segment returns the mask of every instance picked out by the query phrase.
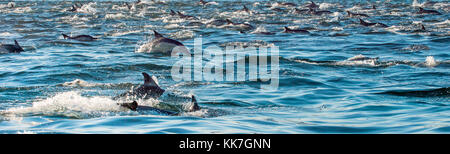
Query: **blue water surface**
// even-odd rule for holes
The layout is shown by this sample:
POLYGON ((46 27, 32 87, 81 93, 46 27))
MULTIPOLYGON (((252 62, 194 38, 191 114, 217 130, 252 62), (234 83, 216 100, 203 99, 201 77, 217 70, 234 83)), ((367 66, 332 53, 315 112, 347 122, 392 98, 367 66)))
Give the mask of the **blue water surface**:
MULTIPOLYGON (((133 7, 129 10, 124 1, 79 1, 84 6, 77 12, 67 12, 75 2, 67 1, 32 1, 0 2, 0 40, 2 44, 13 44, 15 38, 26 51, 19 54, 9 53, 0 54, 0 133, 205 133, 450 133, 450 40, 449 1, 424 2, 420 1, 366 1, 354 0, 340 1, 326 0, 316 1, 319 10, 330 10, 331 14, 317 15, 295 12, 295 8, 306 9, 309 1, 218 1, 204 5, 189 1, 166 1, 158 2, 144 1, 138 4, 128 1, 133 7), (203 48, 214 45, 224 50, 226 45, 235 45, 279 48, 278 88, 270 91, 261 89, 261 85, 271 82, 262 80, 228 81, 176 81, 172 79, 171 68, 180 58, 144 52, 141 48, 153 38, 153 29, 167 37, 178 40, 191 50, 194 46, 194 39, 201 37, 203 48), (142 71, 156 76, 162 88, 180 95, 195 95, 202 110, 177 116, 164 115, 154 112, 138 112, 120 109, 116 103, 122 103, 111 98, 143 83, 142 71), (62 33, 74 36, 86 34, 100 39, 90 42, 63 39, 62 33), (252 28, 211 23, 219 19, 229 19, 235 22, 252 24, 252 28), (359 19, 387 24, 386 28, 377 26, 367 27, 360 25, 359 19), (197 17, 197 19, 185 19, 170 15, 170 9, 197 17), (295 29, 306 29, 310 34, 292 33, 282 33, 285 26, 295 29), (438 11, 443 15, 417 14, 419 7, 438 11), (366 14, 370 17, 349 17, 346 11, 366 14), (244 5, 250 9, 252 13, 240 11, 244 5), (296 3, 295 7, 285 2, 296 3)), ((246 59, 246 70, 255 66, 248 58, 233 60, 232 64, 246 59)), ((152 106, 162 100, 139 100, 152 106)))

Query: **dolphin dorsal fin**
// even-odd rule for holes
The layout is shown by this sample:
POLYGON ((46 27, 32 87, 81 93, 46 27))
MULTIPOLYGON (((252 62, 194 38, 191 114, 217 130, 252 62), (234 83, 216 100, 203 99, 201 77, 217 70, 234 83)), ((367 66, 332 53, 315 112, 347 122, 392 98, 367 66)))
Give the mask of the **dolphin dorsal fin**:
POLYGON ((227 19, 226 18, 226 22, 229 24, 233 24, 233 22, 231 20, 227 19))
POLYGON ((368 23, 363 20, 359 18, 360 22, 360 24, 365 25, 366 23, 368 23))
POLYGON ((421 7, 419 7, 419 11, 423 11, 424 9, 421 7))
POLYGON ((421 29, 425 31, 426 30, 423 24, 421 25, 421 29))
POLYGON ((15 40, 14 39, 15 45, 16 47, 20 47, 19 43, 15 40))
POLYGON ((291 30, 291 29, 285 26, 284 29, 284 31, 288 31, 291 30))
POLYGON ((376 10, 376 6, 374 5, 373 4, 372 9, 376 10))
POLYGON ((144 77, 144 85, 151 86, 155 86, 159 87, 159 85, 156 77, 154 76, 150 77, 150 75, 146 74, 148 73, 143 72, 142 73, 144 77))
POLYGON ((194 95, 191 96, 192 101, 191 102, 192 104, 189 109, 189 113, 190 112, 196 111, 201 109, 200 108, 194 95))
POLYGON ((153 30, 155 38, 163 37, 163 35, 162 35, 156 31, 154 30, 153 30))

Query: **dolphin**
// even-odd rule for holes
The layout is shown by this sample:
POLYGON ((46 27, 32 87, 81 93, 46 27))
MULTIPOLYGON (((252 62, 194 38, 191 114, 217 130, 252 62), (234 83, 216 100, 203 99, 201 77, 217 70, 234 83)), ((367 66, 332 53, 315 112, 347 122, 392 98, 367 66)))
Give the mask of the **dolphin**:
POLYGON ((283 27, 284 29, 284 31, 282 32, 287 33, 309 33, 309 31, 302 29, 291 29, 287 27, 283 27))
POLYGON ((428 10, 424 9, 421 7, 419 7, 419 11, 415 13, 420 14, 428 14, 443 15, 441 13, 435 10, 428 10))
POLYGON ((199 3, 199 4, 203 5, 207 5, 205 4, 209 3, 203 0, 200 0, 199 3))
POLYGON ((244 4, 243 7, 241 10, 238 10, 242 12, 252 13, 244 4))
POLYGON ((178 14, 173 10, 171 8, 170 13, 170 15, 174 16, 178 14))
POLYGON ((238 26, 243 28, 246 29, 250 29, 255 28, 251 25, 246 23, 240 23, 232 22, 232 21, 228 19, 224 20, 226 21, 228 25, 238 26))
POLYGON ((285 6, 289 6, 293 7, 297 6, 297 4, 288 2, 282 2, 278 4, 285 6))
POLYGON ((81 9, 83 5, 83 4, 76 3, 70 7, 72 8, 65 11, 68 11, 73 12, 77 12, 79 8, 80 9, 81 9))
POLYGON ((198 19, 196 17, 188 15, 183 14, 179 11, 177 11, 177 13, 180 18, 189 19, 198 19))
POLYGON ((360 20, 360 24, 364 26, 368 26, 366 27, 371 26, 378 25, 382 27, 390 27, 382 23, 370 23, 365 21, 361 19, 358 20, 360 20))
POLYGON ((299 14, 306 13, 311 9, 301 9, 301 10, 297 8, 294 8, 294 13, 299 14))
POLYGON ((97 39, 99 38, 95 38, 89 35, 80 35, 72 37, 69 36, 65 34, 62 34, 65 40, 66 39, 72 39, 80 41, 93 41, 97 39))
POLYGON ((73 6, 72 4, 71 9, 66 10, 66 11, 75 12, 77 11, 77 8, 74 4, 73 6))
MULTIPOLYGON (((170 54, 175 47, 183 47, 188 51, 186 47, 180 42, 179 41, 164 37, 163 35, 154 30, 153 29, 154 35, 154 39, 145 45, 145 46, 149 48, 149 52, 157 53, 170 54)), ((181 51, 184 52, 186 51, 181 51)))
POLYGON ((128 10, 131 10, 132 9, 132 5, 131 7, 128 2, 125 2, 125 6, 127 6, 128 10))
POLYGON ((153 98, 155 99, 161 96, 165 91, 165 90, 160 88, 157 81, 156 77, 152 76, 151 78, 150 75, 144 72, 142 72, 142 74, 144 77, 144 84, 141 86, 137 88, 127 92, 121 94, 113 98, 113 99, 117 99, 122 97, 133 96, 140 98, 153 98))
POLYGON ((10 44, 0 44, 0 53, 7 51, 5 52, 9 53, 19 53, 24 51, 23 49, 15 39, 14 42, 15 44, 14 45, 10 44))
POLYGON ((308 12, 308 13, 312 15, 317 15, 330 14, 333 12, 325 10, 321 11, 318 11, 314 9, 310 8, 308 12))
MULTIPOLYGON (((161 114, 170 115, 174 116, 179 115, 179 112, 172 111, 160 109, 155 107, 139 105, 136 101, 131 102, 133 103, 117 103, 117 105, 121 105, 120 106, 131 110, 134 111, 140 112, 141 111, 155 111, 161 113, 161 114)), ((192 112, 197 111, 201 109, 198 104, 196 99, 194 95, 192 95, 191 98, 191 102, 190 104, 185 111, 188 112, 192 112)))
MULTIPOLYGON (((142 74, 144 77, 144 84, 141 86, 137 88, 127 92, 121 94, 113 98, 115 100, 122 97, 130 96, 134 96, 134 97, 146 99, 147 98, 152 98, 156 99, 160 97, 165 91, 165 90, 159 87, 156 77, 152 76, 152 77, 143 71, 142 74)), ((150 110, 157 111, 164 114, 171 115, 176 115, 177 113, 172 111, 164 110, 153 107, 147 106, 139 106, 137 102, 133 101, 132 103, 119 103, 117 104, 121 106, 129 109, 133 111, 150 110)), ((195 111, 200 110, 200 108, 194 95, 192 95, 191 98, 191 104, 188 105, 184 111, 191 112, 195 111)))
POLYGON ((305 7, 307 7, 311 9, 319 8, 318 4, 317 6, 313 1, 309 1, 312 2, 310 4, 305 7))
POLYGON ((370 17, 366 14, 352 13, 353 12, 347 11, 346 11, 349 17, 354 17, 358 16, 363 17, 370 17))

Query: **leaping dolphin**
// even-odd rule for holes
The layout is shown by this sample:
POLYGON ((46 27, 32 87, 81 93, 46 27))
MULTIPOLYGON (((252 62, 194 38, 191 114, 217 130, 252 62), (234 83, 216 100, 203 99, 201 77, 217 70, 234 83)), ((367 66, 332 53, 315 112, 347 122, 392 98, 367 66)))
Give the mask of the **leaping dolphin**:
POLYGON ((4 52, 9 53, 19 53, 24 51, 23 49, 15 39, 14 42, 15 44, 14 45, 10 44, 0 44, 0 53, 4 52))
POLYGON ((99 38, 95 38, 89 35, 80 35, 72 37, 65 34, 62 34, 65 40, 66 39, 72 39, 80 41, 93 41, 97 39, 99 38))
POLYGON ((183 47, 179 49, 183 51, 174 51, 177 52, 188 52, 188 49, 180 42, 176 40, 164 37, 163 35, 154 30, 153 29, 154 35, 154 39, 147 43, 142 46, 141 47, 141 52, 143 47, 145 51, 142 52, 158 53, 167 54, 171 54, 174 49, 177 50, 176 47, 183 47))

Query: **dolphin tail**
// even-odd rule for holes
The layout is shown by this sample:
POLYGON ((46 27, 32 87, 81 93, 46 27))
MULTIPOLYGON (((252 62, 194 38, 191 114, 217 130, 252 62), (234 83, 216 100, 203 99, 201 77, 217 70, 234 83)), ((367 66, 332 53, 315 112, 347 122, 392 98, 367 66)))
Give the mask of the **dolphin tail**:
POLYGON ((163 35, 162 35, 156 31, 154 30, 153 30, 155 38, 163 37, 163 35))
POLYGON ((71 37, 65 34, 63 34, 61 35, 65 38, 63 39, 67 39, 71 37))
POLYGON ((136 110, 138 106, 138 103, 135 101, 131 102, 133 103, 119 103, 117 104, 123 107, 127 108, 133 111, 137 111, 136 110))

